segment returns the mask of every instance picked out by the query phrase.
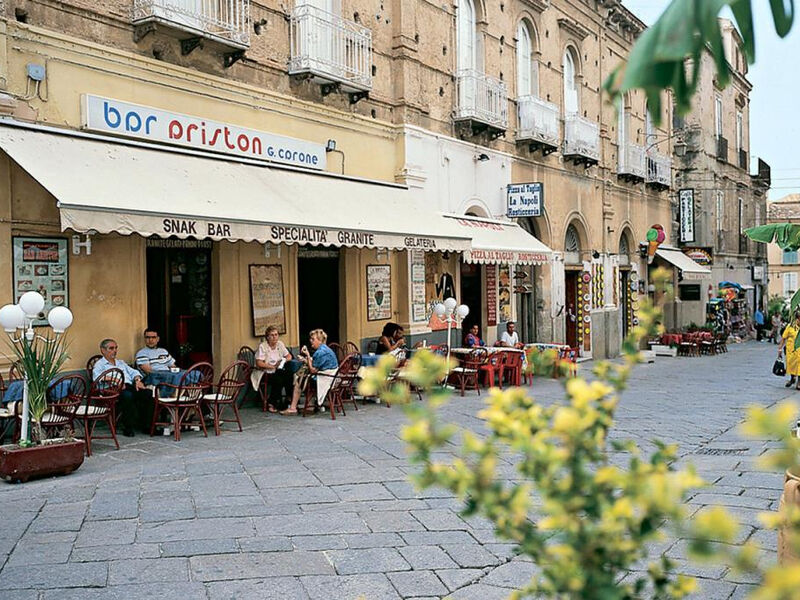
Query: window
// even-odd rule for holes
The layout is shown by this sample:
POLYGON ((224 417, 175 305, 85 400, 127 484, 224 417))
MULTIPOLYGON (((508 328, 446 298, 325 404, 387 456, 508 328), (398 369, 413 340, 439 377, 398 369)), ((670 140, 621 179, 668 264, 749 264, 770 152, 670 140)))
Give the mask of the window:
POLYGON ((575 61, 571 50, 567 49, 564 54, 563 61, 564 107, 565 114, 574 114, 579 112, 579 105, 578 90, 576 84, 576 76, 575 61))
POLYGON ((517 33, 517 96, 538 96, 537 65, 533 58, 533 39, 529 25, 524 20, 519 23, 517 33))
POLYGON ((757 227, 761 225, 761 207, 757 204, 756 203, 755 209, 754 222, 754 226, 757 227))
POLYGON ((798 251, 794 251, 784 250, 782 256, 782 264, 788 265, 798 264, 798 251))
POLYGON ((473 70, 477 68, 476 37, 476 26, 475 7, 471 0, 460 0, 457 12, 457 17, 458 51, 457 62, 459 70, 473 70))
POLYGON ((620 159, 622 162, 623 149, 628 141, 629 118, 628 103, 628 95, 621 97, 618 106, 618 125, 617 129, 618 137, 618 143, 620 151, 620 159))
POLYGON ((673 102, 672 109, 672 128, 674 131, 682 129, 685 127, 685 121, 684 117, 680 115, 676 105, 673 102))
POLYGON ((565 252, 580 252, 580 240, 578 232, 574 225, 570 225, 566 231, 565 242, 565 252))
POLYGON ((723 228, 724 194, 722 191, 716 191, 716 228, 717 232, 722 232, 723 228))
POLYGON ((722 98, 719 94, 715 98, 715 131, 717 137, 723 137, 723 115, 722 98))
POLYGON ((783 274, 783 290, 784 296, 788 297, 794 294, 797 289, 798 276, 797 272, 788 272, 783 274))
POLYGON ((741 111, 737 111, 736 116, 736 148, 738 152, 744 150, 743 143, 743 115, 741 111))
POLYGON ((699 301, 701 298, 701 289, 699 284, 691 284, 689 285, 679 285, 679 296, 680 300, 685 301, 699 301))
POLYGON ((652 146, 656 143, 657 137, 656 131, 654 126, 654 122, 650 110, 649 105, 645 105, 645 145, 646 149, 652 146))
POLYGON ((738 229, 741 234, 744 229, 744 224, 745 226, 744 219, 745 207, 743 198, 738 198, 738 229))

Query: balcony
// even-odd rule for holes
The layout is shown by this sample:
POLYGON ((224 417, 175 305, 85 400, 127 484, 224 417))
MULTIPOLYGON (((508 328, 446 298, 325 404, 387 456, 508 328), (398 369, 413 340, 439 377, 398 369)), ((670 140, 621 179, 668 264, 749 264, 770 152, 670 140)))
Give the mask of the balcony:
POLYGON ((534 96, 522 96, 517 99, 517 107, 518 119, 516 140, 524 142, 528 142, 531 152, 539 150, 546 156, 557 149, 559 140, 559 111, 558 106, 534 96))
POLYGON ((308 4, 299 4, 293 9, 290 21, 290 43, 291 51, 288 69, 290 75, 306 75, 322 86, 323 96, 338 89, 351 94, 351 103, 364 97, 372 87, 372 35, 370 30, 356 23, 308 4))
POLYGON ((717 136, 716 155, 717 160, 728 162, 728 140, 722 136, 717 136))
POLYGON ((647 185, 659 189, 668 189, 672 186, 671 174, 671 157, 651 150, 646 155, 646 161, 647 169, 645 181, 647 185))
POLYGON ((739 168, 749 171, 748 157, 748 153, 742 149, 738 149, 738 164, 739 168))
POLYGON ((618 177, 623 180, 636 183, 644 180, 646 173, 645 152, 643 146, 628 142, 619 146, 618 168, 617 171, 618 177))
POLYGON ((587 167, 597 164, 599 160, 599 127, 597 123, 581 117, 577 114, 567 114, 564 120, 564 133, 563 155, 577 164, 583 164, 587 167))
POLYGON ((132 14, 132 23, 138 28, 135 37, 136 42, 148 33, 154 31, 157 24, 163 25, 175 32, 193 34, 190 38, 181 40, 182 53, 187 54, 200 45, 200 38, 212 40, 240 51, 247 49, 250 45, 249 0, 134 0, 132 14))
POLYGON ((472 69, 467 69, 456 72, 457 88, 457 105, 454 115, 454 122, 471 130, 471 135, 476 135, 485 131, 493 139, 504 134, 508 126, 508 100, 506 87, 503 82, 472 69))

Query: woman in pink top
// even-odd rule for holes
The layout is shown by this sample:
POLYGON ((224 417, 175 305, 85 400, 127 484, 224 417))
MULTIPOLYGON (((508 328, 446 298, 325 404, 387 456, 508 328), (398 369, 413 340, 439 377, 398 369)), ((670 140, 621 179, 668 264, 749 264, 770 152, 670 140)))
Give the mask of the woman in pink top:
POLYGON ((263 370, 269 377, 268 383, 269 387, 268 410, 274 412, 284 409, 292 397, 293 385, 293 376, 286 367, 286 362, 293 358, 283 342, 279 340, 279 332, 275 326, 268 326, 265 332, 265 341, 259 345, 255 359, 256 367, 263 370), (285 391, 285 400, 281 394, 281 390, 285 391))

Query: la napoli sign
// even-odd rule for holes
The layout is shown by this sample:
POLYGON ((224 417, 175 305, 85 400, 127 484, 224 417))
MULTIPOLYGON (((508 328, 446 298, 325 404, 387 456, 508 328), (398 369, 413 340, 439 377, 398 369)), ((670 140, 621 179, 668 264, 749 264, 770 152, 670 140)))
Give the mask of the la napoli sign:
POLYGON ((323 145, 260 131, 240 127, 230 124, 97 96, 86 94, 82 96, 82 127, 86 130, 95 131, 154 142, 186 147, 253 159, 297 166, 324 171, 326 164, 326 153, 323 145))

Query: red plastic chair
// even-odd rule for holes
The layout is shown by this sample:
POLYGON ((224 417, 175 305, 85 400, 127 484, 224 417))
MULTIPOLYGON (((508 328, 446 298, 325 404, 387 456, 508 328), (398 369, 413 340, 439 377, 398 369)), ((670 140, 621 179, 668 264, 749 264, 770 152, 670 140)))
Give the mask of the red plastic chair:
MULTIPOLYGON (((503 360, 501 375, 502 380, 508 379, 511 385, 517 386, 521 386, 523 359, 523 353, 508 350, 501 353, 503 360)), ((503 381, 501 381, 502 386, 503 381)))
POLYGON ((213 366, 205 361, 191 366, 182 376, 177 386, 167 383, 161 383, 156 386, 156 395, 151 426, 150 435, 154 435, 156 426, 173 426, 175 441, 181 441, 181 428, 192 414, 196 416, 204 434, 207 438, 207 432, 202 411, 203 398, 209 389, 213 387, 213 366), (170 421, 158 421, 159 414, 162 409, 166 409, 170 416, 170 421), (161 397, 161 388, 169 389, 172 393, 167 397, 161 397))
POLYGON ((497 375, 498 383, 502 388, 503 370, 503 352, 497 351, 498 352, 489 353, 487 349, 487 355, 484 363, 480 365, 479 370, 484 377, 484 384, 488 387, 494 387, 495 383, 495 378, 497 375))
POLYGON ((203 400, 211 409, 214 422, 215 435, 220 435, 221 429, 221 416, 226 407, 230 407, 234 414, 235 420, 238 425, 239 432, 242 432, 242 426, 236 401, 242 389, 248 384, 249 366, 246 361, 236 361, 225 369, 221 375, 218 383, 211 389, 217 390, 203 395, 203 400))
POLYGON ((92 383, 89 393, 86 397, 85 404, 77 408, 75 417, 82 425, 86 445, 87 455, 91 457, 91 447, 92 439, 112 439, 117 449, 119 449, 119 444, 116 435, 116 404, 124 387, 124 374, 120 369, 112 368, 104 372, 96 379, 92 383), (106 436, 94 435, 95 426, 101 421, 105 422, 109 426, 110 434, 106 436))

